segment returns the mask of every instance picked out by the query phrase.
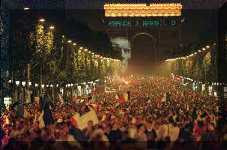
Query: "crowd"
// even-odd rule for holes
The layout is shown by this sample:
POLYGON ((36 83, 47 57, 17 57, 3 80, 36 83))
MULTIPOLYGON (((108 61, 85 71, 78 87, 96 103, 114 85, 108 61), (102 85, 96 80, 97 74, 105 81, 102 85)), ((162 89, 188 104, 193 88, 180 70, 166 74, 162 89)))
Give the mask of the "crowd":
POLYGON ((14 149, 19 150, 30 149, 34 150, 39 149, 45 149, 49 150, 54 149, 99 149, 97 150, 115 149, 119 150, 124 149, 132 150, 136 149, 148 149, 152 150, 161 149, 191 149, 224 149, 218 128, 218 122, 219 118, 218 109, 219 104, 217 99, 212 96, 204 95, 198 92, 189 89, 182 86, 180 81, 165 77, 131 77, 127 78, 127 85, 125 82, 121 83, 115 82, 111 85, 117 88, 121 87, 119 93, 128 92, 128 100, 120 103, 115 93, 93 93, 93 98, 87 98, 82 102, 77 99, 68 102, 64 104, 59 100, 47 100, 52 105, 46 105, 50 108, 48 113, 50 116, 43 123, 40 118, 43 114, 40 104, 37 102, 24 106, 24 110, 23 115, 19 115, 14 109, 9 110, 5 112, 1 119, 1 123, 0 136, 2 149, 14 149), (81 115, 86 113, 91 106, 96 112, 99 121, 97 125, 92 121, 88 122, 86 128, 82 129, 78 128, 76 123, 71 120, 75 112, 79 112, 81 115))

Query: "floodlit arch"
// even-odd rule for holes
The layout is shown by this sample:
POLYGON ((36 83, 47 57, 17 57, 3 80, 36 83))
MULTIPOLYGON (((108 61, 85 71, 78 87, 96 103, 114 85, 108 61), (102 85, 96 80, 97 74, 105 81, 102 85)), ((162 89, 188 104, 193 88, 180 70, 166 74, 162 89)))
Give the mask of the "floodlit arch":
POLYGON ((133 43, 136 37, 143 35, 145 35, 151 38, 152 40, 152 41, 156 42, 156 39, 153 37, 155 36, 153 36, 149 33, 145 32, 142 32, 138 33, 133 36, 131 42, 132 40, 132 44, 133 43))

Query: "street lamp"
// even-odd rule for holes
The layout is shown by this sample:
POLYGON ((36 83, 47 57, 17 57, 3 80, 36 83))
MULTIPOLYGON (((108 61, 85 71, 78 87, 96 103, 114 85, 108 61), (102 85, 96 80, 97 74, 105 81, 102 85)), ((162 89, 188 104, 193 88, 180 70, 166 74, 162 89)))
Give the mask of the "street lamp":
POLYGON ((20 82, 21 81, 17 81, 15 82, 18 87, 20 83, 20 82))
POLYGON ((54 30, 56 28, 53 26, 48 27, 51 29, 49 30, 54 30))
POLYGON ((45 22, 45 20, 46 19, 43 18, 39 19, 39 22, 45 22))
POLYGON ((25 7, 24 9, 25 11, 30 9, 31 8, 25 7))
POLYGON ((20 81, 15 81, 17 89, 16 87, 17 100, 19 97, 19 87, 20 81))
POLYGON ((22 81, 22 86, 25 87, 26 83, 25 81, 22 81))
POLYGON ((72 41, 70 40, 68 40, 68 43, 72 43, 72 41))
POLYGON ((25 100, 25 90, 26 82, 24 81, 22 81, 23 91, 23 100, 25 100))

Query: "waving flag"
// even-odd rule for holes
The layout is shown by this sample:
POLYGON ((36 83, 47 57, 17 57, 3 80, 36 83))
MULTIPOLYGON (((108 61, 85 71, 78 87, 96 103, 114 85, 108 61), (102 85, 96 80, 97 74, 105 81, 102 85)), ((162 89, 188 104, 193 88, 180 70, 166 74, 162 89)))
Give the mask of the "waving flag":
POLYGON ((81 114, 77 113, 71 118, 71 122, 73 126, 78 128, 82 130, 83 129, 87 127, 87 123, 90 121, 93 121, 94 125, 98 124, 99 121, 96 113, 95 110, 94 110, 90 107, 89 109, 91 110, 85 114, 81 116, 79 115, 81 114))
POLYGON ((53 119, 51 110, 50 109, 51 105, 52 105, 47 95, 44 95, 41 99, 41 108, 43 113, 42 117, 45 124, 45 125, 49 125, 54 123, 54 119, 53 119))
POLYGON ((119 99, 119 103, 121 103, 121 104, 126 102, 125 98, 122 94, 121 97, 120 95, 118 101, 119 99))
POLYGON ((122 94, 117 94, 115 98, 117 99, 120 104, 122 104, 128 101, 129 96, 128 93, 124 93, 122 94))

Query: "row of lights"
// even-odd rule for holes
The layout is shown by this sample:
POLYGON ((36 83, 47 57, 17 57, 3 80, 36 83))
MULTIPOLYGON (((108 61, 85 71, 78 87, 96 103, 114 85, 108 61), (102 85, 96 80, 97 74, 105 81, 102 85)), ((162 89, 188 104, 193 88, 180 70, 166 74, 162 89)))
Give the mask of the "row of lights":
MULTIPOLYGON (((24 88, 27 84, 29 87, 33 85, 36 87, 39 87, 39 84, 37 83, 32 84, 32 82, 28 81, 30 82, 22 81, 15 81, 16 86, 19 86, 21 84, 24 88)), ((55 87, 59 87, 59 84, 54 84, 56 85, 52 84, 41 84, 42 89, 43 88, 45 87, 49 88, 48 87, 52 88, 55 87)), ((95 83, 100 81, 98 78, 97 80, 88 82, 87 83, 85 82, 81 83, 81 85, 91 84, 95 84, 95 83)), ((76 84, 71 83, 70 84, 66 84, 65 87, 73 87, 74 85, 76 86, 80 84, 76 83, 76 84)), ((8 83, 12 83, 12 80, 9 80, 8 83)))
MULTIPOLYGON (((217 84, 217 86, 222 85, 224 85, 224 83, 214 82, 210 85, 216 86, 217 84)), ((190 81, 195 82, 196 82, 196 81, 190 78, 184 77, 182 78, 190 81)), ((202 84, 202 82, 200 81, 196 83, 202 84)))
MULTIPOLYGON (((38 20, 40 21, 38 22, 44 23, 46 20, 44 18, 42 18, 38 20)), ((54 30, 56 28, 52 25, 48 28, 50 28, 50 30, 54 30)))
MULTIPOLYGON (((200 81, 198 82, 192 79, 187 77, 182 76, 178 76, 181 77, 183 79, 193 82, 197 82, 197 83, 202 84, 202 82, 200 81)), ((211 85, 215 86, 218 85, 216 86, 223 85, 224 85, 224 83, 218 82, 215 82, 211 83, 211 85)), ((172 73, 171 74, 173 76, 177 76, 172 73)))
POLYGON ((143 4, 105 4, 104 6, 105 12, 105 16, 108 17, 143 17, 162 16, 181 16, 182 6, 180 3, 168 3, 164 4, 149 4, 151 5, 143 4))
MULTIPOLYGON (((88 49, 81 46, 79 49, 79 53, 82 49, 84 52, 90 53, 88 54, 91 54, 97 58, 101 58, 102 59, 115 61, 119 62, 121 60, 106 57, 96 54, 93 52, 89 50, 88 49)), ((71 40, 66 41, 70 44, 73 44, 71 45, 75 46, 78 44, 76 43, 75 43, 71 40)))
MULTIPOLYGON (((211 47, 208 45, 204 47, 203 48, 198 50, 198 51, 186 56, 182 57, 175 58, 164 60, 167 62, 179 60, 184 60, 188 58, 192 57, 198 54, 199 53, 201 53, 209 49, 211 47)), ((215 44, 214 43, 214 45, 215 45, 215 44)))
POLYGON ((146 9, 151 8, 149 9, 154 8, 159 9, 165 7, 163 8, 182 9, 183 7, 181 3, 149 3, 151 4, 142 3, 138 4, 134 3, 135 4, 131 3, 130 4, 128 3, 126 4, 122 3, 124 4, 116 3, 109 3, 111 4, 106 4, 104 5, 104 9, 117 9, 121 8, 125 9, 132 8, 137 8, 139 9, 144 8, 146 9))
MULTIPOLYGON (((117 59, 115 59, 104 57, 100 55, 96 54, 91 51, 90 51, 86 48, 80 47, 79 52, 80 50, 84 50, 84 51, 89 53, 90 54, 97 56, 96 57, 105 59, 115 61, 121 61, 117 59)), ((70 44, 73 44, 71 45, 75 46, 78 44, 74 42, 71 40, 66 41, 70 44)), ((42 18, 38 20, 40 21, 39 22, 43 23, 43 22, 47 21, 43 18, 42 18)), ((51 30, 54 30, 55 28, 53 25, 49 27, 51 30)), ((64 38, 64 35, 63 36, 64 38)))

